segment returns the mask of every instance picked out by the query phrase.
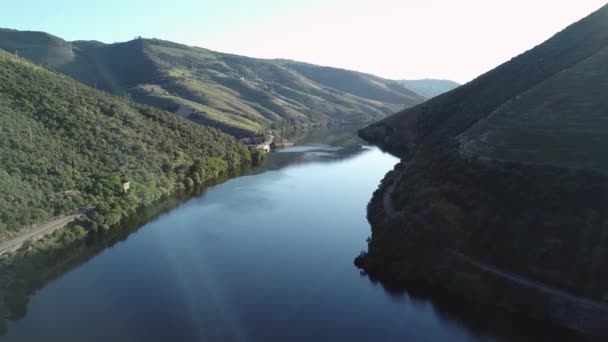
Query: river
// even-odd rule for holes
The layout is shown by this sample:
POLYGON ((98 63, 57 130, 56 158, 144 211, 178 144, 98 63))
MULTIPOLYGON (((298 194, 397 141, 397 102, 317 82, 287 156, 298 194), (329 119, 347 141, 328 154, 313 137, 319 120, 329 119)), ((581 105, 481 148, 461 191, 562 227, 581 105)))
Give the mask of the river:
POLYGON ((23 318, 10 323, 3 341, 215 341, 491 341, 517 337, 522 330, 490 328, 425 299, 404 293, 392 294, 360 273, 353 264, 353 258, 365 249, 370 227, 366 219, 366 206, 379 182, 399 160, 372 147, 360 147, 351 133, 324 131, 301 139, 295 147, 271 154, 264 168, 215 186, 142 224, 132 227, 129 234, 83 259, 32 295, 23 318))

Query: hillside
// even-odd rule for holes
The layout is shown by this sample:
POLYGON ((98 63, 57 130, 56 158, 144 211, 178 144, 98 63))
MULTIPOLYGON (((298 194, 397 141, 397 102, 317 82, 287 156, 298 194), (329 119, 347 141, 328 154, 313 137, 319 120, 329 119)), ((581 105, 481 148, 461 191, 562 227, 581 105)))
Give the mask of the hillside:
MULTIPOLYGON (((603 147, 608 145, 608 104, 605 94, 608 84, 608 5, 538 46, 455 90, 388 118, 361 131, 360 136, 403 158, 403 162, 387 175, 370 203, 368 216, 372 225, 372 238, 367 252, 357 259, 357 264, 386 284, 403 287, 414 279, 432 288, 478 304, 499 306, 510 311, 559 324, 587 333, 597 333, 589 325, 566 318, 589 314, 588 309, 527 289, 487 271, 496 269, 542 284, 599 301, 608 301, 608 157, 603 147), (492 265, 484 271, 476 265, 492 265)), ((595 328, 608 323, 608 312, 592 315, 595 328)))
POLYGON ((519 56, 453 91, 447 96, 442 96, 388 118, 372 126, 368 138, 374 140, 373 130, 387 130, 387 135, 380 134, 386 148, 392 149, 397 153, 405 153, 412 147, 432 141, 443 141, 452 139, 463 133, 480 120, 488 116, 502 105, 520 96, 560 72, 574 67, 602 50, 608 44, 608 20, 608 8, 605 7, 558 34, 539 46, 519 56))
POLYGON ((65 41, 59 38, 46 33, 27 31, 21 31, 6 29, 0 29, 0 48, 5 50, 11 53, 15 53, 24 58, 35 61, 36 63, 48 66, 52 68, 59 68, 75 60, 75 55, 71 43, 65 41))
POLYGON ((450 91, 460 86, 461 85, 453 81, 448 80, 428 79, 422 79, 420 80, 404 80, 398 81, 403 85, 409 89, 413 90, 429 98, 433 98, 442 94, 450 91))
POLYGON ((282 60, 265 60, 220 53, 204 49, 153 39, 141 39, 108 45, 90 41, 67 42, 44 33, 0 30, 0 48, 12 53, 17 52, 35 62, 55 69, 91 86, 121 95, 129 94, 135 101, 171 111, 199 123, 210 125, 237 136, 247 135, 270 127, 279 128, 284 126, 325 124, 329 122, 350 123, 362 123, 376 121, 400 110, 423 102, 428 98, 395 82, 356 72, 282 60))
POLYGON ((167 112, 138 104, 88 87, 67 77, 30 63, 0 50, 0 241, 5 240, 27 226, 81 208, 96 206, 95 220, 100 227, 109 227, 134 210, 176 190, 213 179, 226 172, 251 163, 252 157, 248 149, 232 137, 211 128, 203 127, 167 112), (131 189, 125 194, 122 183, 129 181, 131 189))
POLYGON ((603 170, 608 170, 608 154, 603 150, 607 140, 608 120, 608 98, 604 95, 608 87, 608 45, 603 49, 573 66, 558 73, 499 107, 485 118, 464 132, 459 137, 462 152, 482 158, 496 160, 510 160, 575 167, 585 167, 603 170))

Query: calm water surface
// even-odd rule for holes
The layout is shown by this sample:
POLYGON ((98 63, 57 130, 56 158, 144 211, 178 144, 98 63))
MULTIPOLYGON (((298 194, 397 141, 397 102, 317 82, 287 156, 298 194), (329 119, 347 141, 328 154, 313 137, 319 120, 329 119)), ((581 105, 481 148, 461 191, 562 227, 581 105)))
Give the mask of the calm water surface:
POLYGON ((378 341, 491 341, 499 339, 497 333, 474 330, 454 316, 444 313, 427 300, 387 293, 381 285, 372 283, 353 266, 353 258, 365 249, 370 227, 366 219, 366 206, 383 175, 397 163, 397 159, 372 147, 356 148, 343 134, 332 140, 317 134, 301 145, 271 155, 266 168, 215 187, 145 224, 126 239, 106 249, 64 274, 31 297, 25 318, 9 324, 8 333, 2 340, 13 341, 378 341))

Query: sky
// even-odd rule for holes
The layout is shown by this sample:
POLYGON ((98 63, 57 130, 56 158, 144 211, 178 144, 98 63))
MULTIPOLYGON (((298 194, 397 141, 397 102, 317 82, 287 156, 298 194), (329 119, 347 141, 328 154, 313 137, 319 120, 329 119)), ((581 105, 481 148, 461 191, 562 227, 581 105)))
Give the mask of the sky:
POLYGON ((441 78, 465 83, 549 38, 554 34, 606 4, 606 0, 583 0, 567 1, 545 0, 264 0, 118 0, 93 1, 71 0, 20 0, 3 7, 0 13, 0 27, 48 32, 68 40, 97 40, 109 43, 130 40, 137 36, 164 39, 219 51, 261 58, 283 58, 365 72, 391 79, 441 78))

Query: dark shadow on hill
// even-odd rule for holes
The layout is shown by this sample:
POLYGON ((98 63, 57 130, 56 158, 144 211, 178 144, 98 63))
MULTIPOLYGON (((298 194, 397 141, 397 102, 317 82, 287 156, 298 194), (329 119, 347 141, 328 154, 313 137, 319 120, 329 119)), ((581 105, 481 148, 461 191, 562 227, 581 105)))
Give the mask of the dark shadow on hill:
POLYGON ((380 281, 369 275, 362 272, 362 276, 366 276, 373 285, 382 286, 388 295, 397 301, 407 300, 413 303, 431 303, 435 313, 440 320, 451 321, 457 321, 464 326, 479 338, 490 336, 498 337, 505 341, 586 341, 585 337, 559 326, 507 313, 500 309, 489 304, 483 305, 459 298, 442 290, 419 285, 414 282, 408 286, 404 286, 380 281))

